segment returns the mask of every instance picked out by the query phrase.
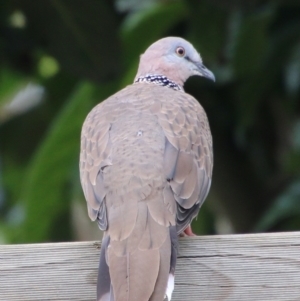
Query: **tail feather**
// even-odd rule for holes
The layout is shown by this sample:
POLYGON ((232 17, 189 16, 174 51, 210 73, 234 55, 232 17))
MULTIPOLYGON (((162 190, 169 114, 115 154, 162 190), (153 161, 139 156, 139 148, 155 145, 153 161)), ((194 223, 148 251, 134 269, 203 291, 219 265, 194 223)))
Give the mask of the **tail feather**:
POLYGON ((149 301, 160 301, 164 300, 166 289, 168 282, 168 277, 170 268, 171 246, 171 241, 169 236, 168 234, 167 238, 164 243, 160 248, 159 251, 160 255, 159 268, 159 272, 155 285, 154 290, 149 301))
POLYGON ((98 273, 97 288, 97 301, 113 301, 113 295, 111 299, 111 281, 109 272, 109 268, 107 264, 106 257, 107 249, 110 241, 110 237, 109 236, 105 236, 102 241, 100 257, 98 273))
POLYGON ((97 301, 163 301, 166 296, 170 301, 174 287, 174 276, 177 253, 177 235, 176 226, 163 226, 156 222, 150 215, 145 203, 141 203, 139 207, 139 212, 135 227, 129 237, 123 240, 113 240, 109 236, 109 228, 104 239, 101 252, 98 278, 97 301))
POLYGON ((170 231, 171 249, 170 266, 170 273, 175 274, 175 270, 177 258, 178 248, 178 237, 177 230, 176 226, 170 226, 170 231))
POLYGON ((170 226, 170 233, 171 247, 170 266, 169 276, 167 285, 166 289, 165 294, 168 300, 169 301, 171 300, 172 294, 174 289, 175 271, 176 263, 177 259, 178 247, 178 237, 177 233, 176 226, 170 226))
POLYGON ((159 270, 158 268, 159 262, 159 250, 142 250, 136 249, 135 251, 124 256, 117 256, 114 252, 112 248, 109 248, 108 253, 108 260, 115 299, 118 301, 130 301, 134 300, 143 301, 148 301, 154 289, 159 270))

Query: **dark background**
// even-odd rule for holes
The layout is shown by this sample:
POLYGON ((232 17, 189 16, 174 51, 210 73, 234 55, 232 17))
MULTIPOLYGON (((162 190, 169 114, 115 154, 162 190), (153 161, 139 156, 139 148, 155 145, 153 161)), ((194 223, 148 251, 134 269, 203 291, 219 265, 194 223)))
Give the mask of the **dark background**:
POLYGON ((190 41, 202 55, 204 62, 214 73, 217 80, 215 84, 199 77, 189 78, 184 89, 199 100, 208 114, 214 140, 215 165, 211 192, 194 225, 194 230, 199 234, 261 232, 266 231, 287 231, 300 229, 300 115, 300 1, 169 0, 161 1, 120 0, 116 1, 74 0, 1 0, 0 13, 0 243, 56 241, 99 239, 101 234, 87 218, 86 207, 79 181, 78 166, 80 131, 84 118, 95 104, 132 82, 137 68, 139 56, 151 43, 164 36, 180 36, 190 41))

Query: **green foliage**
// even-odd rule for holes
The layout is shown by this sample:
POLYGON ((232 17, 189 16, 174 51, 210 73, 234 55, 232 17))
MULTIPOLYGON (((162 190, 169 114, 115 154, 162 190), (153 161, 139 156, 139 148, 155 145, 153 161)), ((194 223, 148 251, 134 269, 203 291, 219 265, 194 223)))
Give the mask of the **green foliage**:
POLYGON ((229 16, 225 10, 220 7, 213 5, 208 1, 203 1, 191 0, 187 2, 188 10, 188 15, 187 22, 189 30, 188 37, 187 37, 199 51, 204 59, 205 57, 205 62, 212 64, 218 60, 218 56, 220 55, 220 51, 226 41, 228 20, 229 16))
POLYGON ((274 16, 272 7, 267 7, 269 8, 253 14, 246 15, 244 18, 240 17, 240 22, 239 22, 232 53, 232 60, 233 66, 236 76, 242 78, 258 72, 261 68, 263 60, 267 53, 268 43, 268 29, 273 16, 274 16))
POLYGON ((54 0, 3 0, 0 15, 0 164, 0 240, 8 242, 26 242, 75 239, 70 219, 72 203, 76 200, 84 202, 78 179, 78 158, 81 126, 87 113, 94 105, 132 81, 135 75, 139 56, 153 41, 168 35, 181 36, 191 41, 201 53, 205 64, 215 73, 217 80, 215 86, 202 79, 190 79, 186 85, 186 91, 196 97, 207 111, 214 139, 215 165, 212 188, 209 200, 194 223, 195 232, 203 234, 221 231, 218 226, 220 218, 228 224, 226 228, 236 232, 294 230, 299 228, 299 179, 300 161, 299 134, 300 58, 299 54, 300 22, 300 9, 296 4, 273 1, 209 1, 185 0, 171 1, 147 0, 144 5, 139 1, 130 1, 130 5, 121 0, 108 1, 54 0))
POLYGON ((37 152, 34 156, 29 166, 24 184, 23 191, 19 197, 24 201, 25 213, 25 220, 20 230, 20 240, 32 242, 37 241, 43 241, 45 233, 52 234, 56 233, 50 229, 54 226, 58 232, 68 226, 66 222, 59 225, 52 223, 60 216, 68 216, 68 212, 70 207, 70 194, 67 193, 66 180, 69 177, 72 166, 78 157, 78 151, 74 152, 78 147, 80 140, 79 134, 83 120, 90 109, 95 96, 95 89, 92 84, 82 83, 75 90, 58 115, 53 121, 48 132, 45 134, 45 138, 37 152))
POLYGON ((187 10, 184 1, 175 1, 167 5, 165 4, 161 4, 153 5, 150 9, 134 12, 127 16, 121 28, 121 32, 124 45, 124 59, 126 63, 130 65, 133 61, 137 61, 140 54, 152 43, 156 41, 159 37, 163 36, 173 27, 187 16, 187 10), (131 46, 135 44, 135 47, 131 46))
POLYGON ((175 1, 168 5, 162 4, 153 4, 150 9, 133 12, 126 17, 121 28, 121 36, 124 46, 123 61, 128 70, 122 81, 124 85, 130 83, 134 77, 138 66, 139 55, 151 44, 164 35, 187 15, 187 10, 183 1, 175 1))
POLYGON ((300 181, 298 179, 293 183, 277 198, 257 225, 255 229, 257 231, 265 231, 271 228, 281 228, 284 230, 299 229, 300 227, 299 214, 300 216, 300 181))
POLYGON ((24 80, 21 75, 16 72, 12 70, 2 68, 0 71, 0 104, 7 102, 9 97, 11 97, 22 84, 22 82, 25 82, 25 78, 24 80))
POLYGON ((80 78, 87 78, 99 81, 105 79, 110 78, 118 72, 119 68, 120 49, 117 37, 117 21, 113 11, 105 1, 90 1, 84 5, 82 1, 64 0, 27 1, 19 0, 15 2, 15 8, 22 11, 26 17, 27 24, 24 28, 24 32, 30 39, 32 49, 37 50, 42 47, 45 51, 54 56, 59 62, 64 70, 80 78), (102 44, 105 40, 105 46, 102 44))

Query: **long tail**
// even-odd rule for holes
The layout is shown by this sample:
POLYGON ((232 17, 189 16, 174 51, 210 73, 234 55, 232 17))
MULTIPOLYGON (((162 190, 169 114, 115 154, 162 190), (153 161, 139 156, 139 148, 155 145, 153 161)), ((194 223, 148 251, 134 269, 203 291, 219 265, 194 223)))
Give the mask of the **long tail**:
MULTIPOLYGON (((153 247, 142 249, 138 248, 125 253, 120 253, 110 246, 110 240, 109 236, 105 236, 102 243, 98 276, 97 293, 97 301, 163 301, 166 296, 170 301, 174 287, 174 276, 177 254, 177 234, 175 225, 164 229, 168 231, 166 238, 162 245, 158 248, 153 247)), ((124 242, 123 245, 129 242, 124 242)))
POLYGON ((165 295, 168 299, 170 301, 171 299, 174 288, 175 272, 177 258, 178 250, 178 237, 177 233, 176 226, 170 226, 171 249, 170 268, 168 282, 166 290, 165 295))
POLYGON ((100 256, 97 285, 97 301, 114 301, 113 290, 112 290, 110 274, 109 273, 109 269, 106 258, 107 258, 107 251, 110 241, 110 240, 109 236, 104 236, 102 242, 100 256))

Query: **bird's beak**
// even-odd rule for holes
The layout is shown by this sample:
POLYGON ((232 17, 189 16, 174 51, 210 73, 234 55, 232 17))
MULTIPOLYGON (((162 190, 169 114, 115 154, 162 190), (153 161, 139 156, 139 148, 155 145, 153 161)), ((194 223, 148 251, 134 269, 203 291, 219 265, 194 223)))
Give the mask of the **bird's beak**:
POLYGON ((213 73, 202 64, 204 63, 196 62, 194 63, 197 69, 194 71, 196 71, 198 75, 202 76, 215 82, 215 77, 213 73))

